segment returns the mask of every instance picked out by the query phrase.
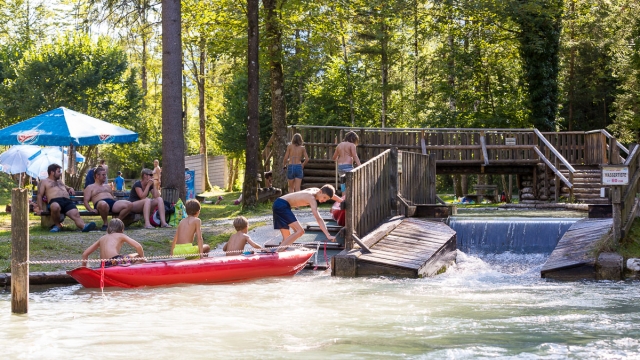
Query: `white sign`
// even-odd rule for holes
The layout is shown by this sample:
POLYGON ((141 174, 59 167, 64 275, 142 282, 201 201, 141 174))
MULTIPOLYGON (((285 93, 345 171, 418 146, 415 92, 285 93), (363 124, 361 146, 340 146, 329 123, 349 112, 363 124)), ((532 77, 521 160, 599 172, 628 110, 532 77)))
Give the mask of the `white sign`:
POLYGON ((628 185, 629 179, 629 170, 627 166, 616 165, 618 166, 602 166, 602 185, 628 185))
POLYGON ((505 145, 516 145, 516 138, 505 138, 505 145))

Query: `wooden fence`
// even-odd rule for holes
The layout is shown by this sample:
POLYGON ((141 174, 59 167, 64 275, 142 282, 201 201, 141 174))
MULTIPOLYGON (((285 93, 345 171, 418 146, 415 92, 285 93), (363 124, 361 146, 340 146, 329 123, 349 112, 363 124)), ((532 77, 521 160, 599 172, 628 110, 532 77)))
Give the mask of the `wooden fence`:
POLYGON ((401 164, 402 171, 399 175, 399 192, 402 197, 409 205, 424 204, 436 204, 436 168, 435 155, 424 155, 416 153, 406 152, 400 152, 401 164))
POLYGON ((470 129, 426 128, 422 129, 378 128, 358 128, 323 126, 302 126, 296 125, 288 127, 289 139, 296 133, 300 133, 311 158, 328 160, 332 158, 336 146, 344 137, 347 132, 352 131, 359 135, 358 155, 362 162, 372 158, 393 146, 402 151, 435 154, 438 164, 531 164, 540 162, 538 154, 532 147, 536 145, 551 163, 558 164, 566 162, 573 165, 593 165, 611 163, 621 163, 625 159, 619 156, 628 154, 628 150, 603 129, 589 132, 553 132, 541 133, 534 129, 470 129), (616 158, 618 162, 608 161, 616 158))
POLYGON ((354 236, 361 238, 377 227, 381 222, 397 213, 397 199, 398 157, 396 149, 388 149, 346 174, 346 195, 345 200, 346 204, 345 241, 345 247, 348 251, 353 248, 354 236))
POLYGON ((613 226, 620 229, 618 233, 620 237, 624 237, 628 231, 638 211, 637 206, 636 198, 639 191, 640 179, 640 146, 634 146, 624 165, 629 167, 629 184, 618 189, 614 186, 612 198, 614 217, 614 222, 613 226), (619 221, 616 219, 619 211, 619 221), (615 193, 620 190, 619 194, 615 193))

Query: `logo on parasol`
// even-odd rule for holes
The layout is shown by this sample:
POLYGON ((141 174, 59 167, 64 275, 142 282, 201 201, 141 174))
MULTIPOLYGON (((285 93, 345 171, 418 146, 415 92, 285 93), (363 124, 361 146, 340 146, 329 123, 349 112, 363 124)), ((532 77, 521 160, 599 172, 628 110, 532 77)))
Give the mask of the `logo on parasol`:
POLYGON ((27 145, 32 144, 36 142, 41 132, 42 131, 38 130, 30 129, 32 130, 28 130, 18 133, 17 136, 17 141, 21 144, 27 145))
POLYGON ((190 181, 191 179, 191 173, 187 172, 185 174, 185 181, 190 181))
POLYGON ((109 143, 114 140, 112 139, 114 138, 113 135, 109 134, 100 134, 99 137, 100 141, 104 143, 109 143))

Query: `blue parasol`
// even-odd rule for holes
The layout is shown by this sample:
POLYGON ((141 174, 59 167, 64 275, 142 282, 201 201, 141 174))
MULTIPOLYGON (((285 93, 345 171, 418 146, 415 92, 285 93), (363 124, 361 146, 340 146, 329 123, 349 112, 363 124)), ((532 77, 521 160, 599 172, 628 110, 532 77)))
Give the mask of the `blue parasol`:
POLYGON ((24 144, 39 145, 66 146, 72 145, 81 146, 116 143, 125 143, 138 141, 138 134, 132 131, 66 108, 61 107, 0 130, 0 145, 20 145, 24 144))

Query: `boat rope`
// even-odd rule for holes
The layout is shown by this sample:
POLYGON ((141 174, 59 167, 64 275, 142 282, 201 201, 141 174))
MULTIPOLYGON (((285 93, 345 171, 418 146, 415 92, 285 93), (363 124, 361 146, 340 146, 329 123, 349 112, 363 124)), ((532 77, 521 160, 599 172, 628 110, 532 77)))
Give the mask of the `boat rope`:
MULTIPOLYGON (((136 257, 128 257, 128 260, 133 261, 165 260, 199 256, 201 257, 205 257, 213 255, 216 256, 222 256, 230 254, 247 255, 252 253, 244 250, 237 250, 225 252, 220 250, 204 253, 185 254, 177 255, 165 255, 136 257)), ((83 262, 92 263, 96 263, 108 261, 112 261, 113 259, 58 259, 54 260, 30 260, 20 263, 20 265, 27 264, 31 265, 36 264, 66 264, 83 262)), ((304 244, 294 244, 286 246, 281 246, 259 249, 266 253, 270 253, 275 252, 281 249, 294 248, 303 251, 317 251, 314 249, 305 247, 304 244)))

